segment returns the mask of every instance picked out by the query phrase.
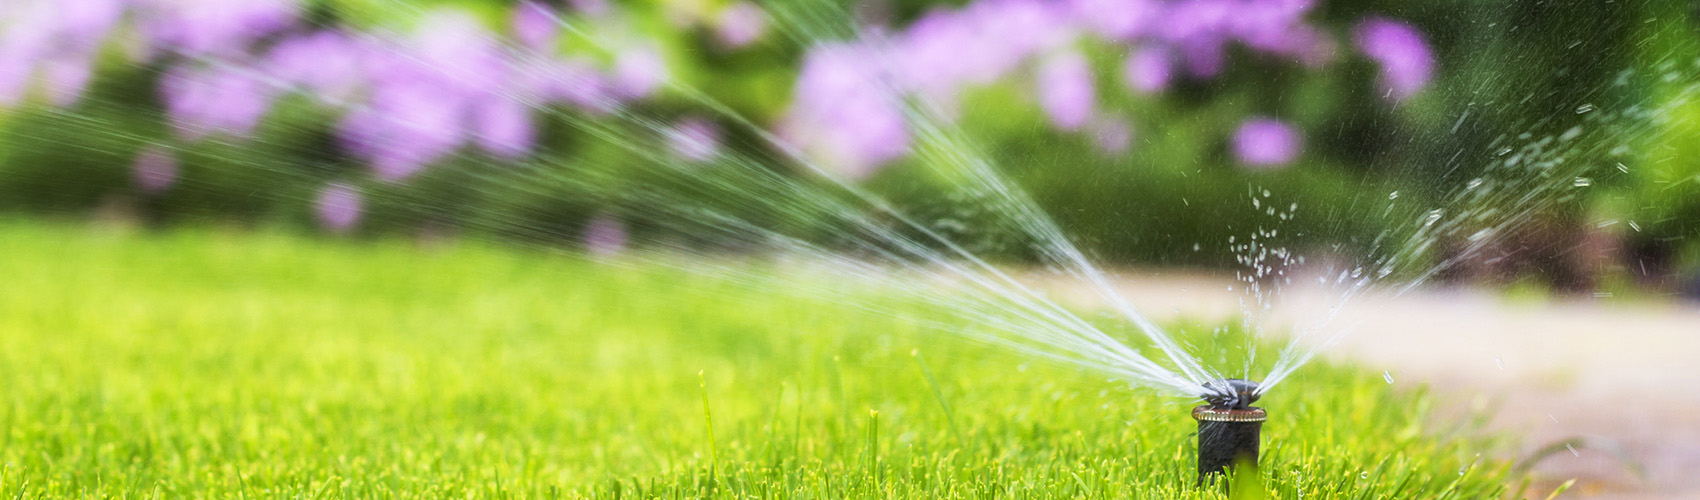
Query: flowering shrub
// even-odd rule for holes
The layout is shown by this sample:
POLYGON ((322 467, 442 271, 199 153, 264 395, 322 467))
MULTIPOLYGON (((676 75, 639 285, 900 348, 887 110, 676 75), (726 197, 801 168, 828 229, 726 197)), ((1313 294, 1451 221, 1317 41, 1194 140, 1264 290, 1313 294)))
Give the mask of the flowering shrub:
MULTIPOLYGON (((986 85, 1014 76, 1031 60, 1036 97, 1054 127, 1074 132, 1090 127, 1096 135, 1125 135, 1126 124, 1099 104, 1099 92, 1160 93, 1177 74, 1200 81, 1222 73, 1230 46, 1236 45, 1311 68, 1322 68, 1339 57, 1334 40, 1304 19, 1314 4, 1309 0, 1062 0, 981 0, 961 9, 934 9, 900 32, 814 48, 805 62, 792 109, 785 123, 790 136, 855 178, 867 175, 873 167, 901 156, 909 141, 899 109, 911 97, 935 102, 947 110, 955 107, 954 97, 969 87, 986 85), (1097 90, 1095 73, 1079 47, 1087 42, 1129 48, 1123 69, 1125 88, 1097 90)), ((1435 61, 1421 34, 1411 25, 1378 16, 1362 22, 1355 37, 1357 48, 1383 66, 1382 82, 1390 99, 1402 100, 1413 96, 1431 80, 1435 61)), ((1297 131, 1264 117, 1243 127, 1236 149, 1245 164, 1259 168, 1289 163, 1298 153, 1297 131), (1281 152, 1247 156, 1247 142, 1265 143, 1281 152)), ((1120 149, 1121 140, 1101 141, 1108 150, 1120 149)))
MULTIPOLYGON (((319 225, 331 232, 353 231, 394 200, 378 197, 404 186, 424 186, 421 173, 491 165, 536 166, 601 153, 576 141, 574 128, 549 125, 562 113, 593 120, 631 111, 665 121, 657 148, 684 163, 704 163, 718 155, 729 137, 712 112, 671 96, 670 84, 713 89, 798 152, 850 179, 868 179, 905 160, 916 147, 915 117, 1019 132, 989 137, 1015 145, 1030 137, 1076 137, 1105 161, 1139 157, 1166 133, 1139 115, 1178 94, 1223 80, 1239 59, 1323 74, 1356 59, 1379 67, 1384 107, 1396 107, 1420 93, 1435 75, 1436 58, 1420 29, 1394 18, 1365 14, 1339 30, 1316 24, 1311 0, 978 0, 959 7, 937 7, 864 29, 858 38, 793 45, 772 33, 776 17, 750 1, 669 0, 653 7, 624 7, 594 0, 518 2, 509 8, 419 8, 408 22, 352 22, 337 16, 337 0, 27 0, 0 5, 0 108, 85 111, 102 73, 144 72, 152 77, 123 81, 143 85, 158 103, 160 132, 136 131, 143 142, 130 150, 129 191, 143 198, 164 199, 191 181, 199 191, 222 184, 196 164, 232 156, 281 154, 309 168, 293 180, 314 185, 291 196, 308 204, 319 225), (984 108, 982 92, 1018 97, 993 107, 1008 117, 960 123, 984 108), (772 84, 727 81, 781 75, 790 93, 752 94, 772 84), (1038 113, 1027 121, 1022 100, 1038 113)), ((1273 107, 1210 114, 1231 120, 1175 151, 1197 157, 1207 143, 1247 173, 1284 168, 1307 157, 1306 123, 1273 107)), ((575 216, 603 249, 626 239, 621 220, 632 215, 584 201, 575 216)), ((470 198, 443 194, 429 201, 440 204, 470 198)), ((446 180, 429 189, 472 189, 446 180)))

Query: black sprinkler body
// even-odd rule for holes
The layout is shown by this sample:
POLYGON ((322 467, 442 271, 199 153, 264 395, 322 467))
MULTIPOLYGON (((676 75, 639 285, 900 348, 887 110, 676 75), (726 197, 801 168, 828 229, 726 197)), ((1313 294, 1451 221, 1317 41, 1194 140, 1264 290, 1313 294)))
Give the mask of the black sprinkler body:
POLYGON ((1198 467, 1200 484, 1214 484, 1217 479, 1236 465, 1244 463, 1256 464, 1259 453, 1261 427, 1267 416, 1263 409, 1249 406, 1258 399, 1257 383, 1241 379, 1219 379, 1204 384, 1208 392, 1200 396, 1209 404, 1193 408, 1192 415, 1198 423, 1198 467))

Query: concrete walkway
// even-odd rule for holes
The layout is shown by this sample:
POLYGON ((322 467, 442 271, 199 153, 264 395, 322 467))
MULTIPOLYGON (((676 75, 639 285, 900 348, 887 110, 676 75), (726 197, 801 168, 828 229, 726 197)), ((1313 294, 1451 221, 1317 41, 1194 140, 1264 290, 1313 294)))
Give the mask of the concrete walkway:
MULTIPOLYGON (((1562 449, 1540 461, 1533 469, 1547 489, 1571 477, 1579 480, 1566 498, 1623 499, 1700 499, 1700 304, 1679 302, 1622 304, 1605 299, 1566 299, 1538 302, 1514 302, 1496 294, 1462 290, 1419 290, 1400 297, 1365 297, 1345 307, 1335 325, 1357 325, 1338 344, 1324 351, 1324 356, 1350 358, 1377 371, 1386 371, 1396 384, 1429 383, 1447 405, 1460 411, 1492 411, 1493 426, 1523 435, 1520 457, 1544 447, 1572 440, 1575 450, 1562 449)), ((1152 273, 1121 276, 1122 294, 1155 317, 1227 318, 1239 313, 1241 292, 1230 279, 1152 273)), ((1336 300, 1317 289, 1285 292, 1270 312, 1268 325, 1281 329, 1296 322, 1312 320, 1336 300)), ((1071 287, 1048 285, 1047 289, 1088 303, 1096 298, 1071 287)))

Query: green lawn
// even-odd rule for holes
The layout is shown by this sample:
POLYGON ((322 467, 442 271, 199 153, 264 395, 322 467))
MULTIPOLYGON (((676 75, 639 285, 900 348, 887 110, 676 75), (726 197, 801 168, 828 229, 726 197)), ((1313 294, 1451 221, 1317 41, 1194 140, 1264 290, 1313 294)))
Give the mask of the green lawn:
MULTIPOLYGON (((1224 493, 1195 487, 1191 404, 922 331, 891 319, 784 296, 759 282, 733 283, 656 267, 598 264, 567 255, 467 244, 423 247, 405 242, 329 242, 281 234, 207 230, 152 233, 11 223, 0 227, 0 496, 100 498, 554 498, 847 498, 1217 498, 1224 493)), ((1511 475, 1491 444, 1436 422, 1422 393, 1347 367, 1316 365, 1266 397, 1264 482, 1277 498, 1500 498, 1511 475)), ((1245 340, 1228 335, 1218 349, 1240 349, 1245 340)), ((1211 346, 1208 332, 1191 341, 1211 346)))

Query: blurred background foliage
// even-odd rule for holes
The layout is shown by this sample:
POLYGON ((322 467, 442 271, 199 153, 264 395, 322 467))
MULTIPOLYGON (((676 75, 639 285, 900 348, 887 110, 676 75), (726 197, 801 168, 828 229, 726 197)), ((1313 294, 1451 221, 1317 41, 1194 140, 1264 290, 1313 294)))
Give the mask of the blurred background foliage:
MULTIPOLYGON (((1561 288, 1593 287, 1613 273, 1667 289, 1700 261, 1700 110, 1691 90, 1700 73, 1693 6, 1685 1, 1320 1, 1304 9, 1304 22, 1322 32, 1335 54, 1323 64, 1302 64, 1229 43, 1223 70, 1207 78, 1175 77, 1153 93, 1128 90, 1122 63, 1141 45, 1085 36, 1070 44, 1091 63, 1095 106, 1125 120, 1119 129, 1053 127, 1034 88, 1034 61, 995 82, 967 87, 955 96, 953 123, 1096 257, 1124 265, 1230 266, 1234 261, 1228 238, 1279 225, 1281 243, 1308 252, 1363 255, 1377 238, 1409 230, 1412 221, 1483 172, 1521 134, 1548 135, 1582 122, 1594 128, 1561 154, 1564 161, 1586 164, 1593 185, 1534 215, 1525 240, 1511 239, 1508 247, 1559 247, 1562 251, 1528 251, 1529 271, 1561 288), (1408 98, 1390 99, 1376 62, 1351 50, 1355 26, 1381 16, 1416 27, 1433 52, 1434 77, 1408 98), (1248 167, 1233 143, 1236 130, 1253 117, 1272 117, 1302 132, 1301 153, 1275 167, 1248 167), (1295 216, 1277 222, 1250 201, 1265 189, 1295 216), (1391 194, 1407 201, 1383 212, 1391 194)), ((647 161, 597 133, 668 148, 668 137, 608 118, 592 106, 543 102, 522 155, 502 155, 463 146, 415 173, 384 178, 341 135, 342 111, 315 104, 311 95, 280 93, 245 137, 186 139, 174 133, 171 105, 160 91, 173 66, 205 61, 207 56, 135 57, 127 41, 143 37, 118 26, 93 57, 94 72, 77 100, 55 105, 45 91, 0 109, 0 209, 10 214, 62 218, 110 217, 156 224, 279 225, 361 235, 496 235, 562 245, 578 245, 597 220, 614 220, 633 241, 692 237, 616 195, 656 172, 629 166, 647 161), (339 227, 323 193, 329 185, 353 187, 358 221, 339 227), (159 147, 170 151, 162 187, 151 187, 138 158, 159 147)), ((618 115, 707 122, 715 147, 772 162, 771 169, 801 176, 803 171, 755 134, 782 128, 816 36, 832 35, 816 24, 831 8, 798 9, 763 3, 768 18, 758 38, 728 47, 722 17, 734 4, 719 0, 654 0, 605 4, 589 1, 541 4, 574 27, 547 47, 613 74, 621 69, 620 45, 652 48, 677 86, 623 101, 618 115), (757 128, 708 109, 681 89, 698 89, 757 128)), ((420 13, 448 8, 469 14, 492 33, 515 31, 517 2, 464 0, 411 0, 403 10, 389 0, 315 0, 301 7, 297 32, 331 28, 382 34, 432 28, 420 13)), ((855 178, 902 208, 943 225, 977 225, 973 202, 952 197, 950 182, 930 174, 919 156, 898 156, 855 178)), ((937 11, 972 8, 974 1, 893 0, 836 5, 865 25, 902 29, 937 11)), ((264 33, 243 43, 266 47, 287 34, 264 33)))

